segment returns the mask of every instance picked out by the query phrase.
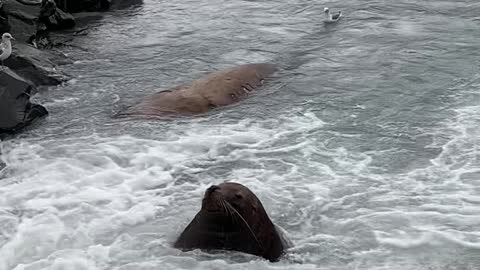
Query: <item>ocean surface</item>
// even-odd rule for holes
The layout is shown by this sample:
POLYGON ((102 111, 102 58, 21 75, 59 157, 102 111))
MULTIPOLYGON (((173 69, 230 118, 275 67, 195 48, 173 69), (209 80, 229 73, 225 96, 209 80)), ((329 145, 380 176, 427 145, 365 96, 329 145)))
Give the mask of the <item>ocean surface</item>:
POLYGON ((74 78, 68 83, 42 91, 33 99, 49 108, 50 117, 20 135, 0 143, 0 162, 5 164, 0 171, 0 270, 187 269, 470 270, 480 269, 480 2, 475 0, 322 1, 292 0, 247 1, 243 0, 167 1, 145 0, 143 5, 110 12, 90 22, 86 34, 76 36, 73 45, 61 49, 74 63, 60 67, 74 78), (237 252, 185 252, 172 248, 172 244, 200 208, 202 196, 208 185, 232 180, 246 185, 259 197, 272 220, 287 232, 294 245, 279 262, 271 263, 261 258, 237 252), (271 61, 281 68, 261 89, 245 101, 196 117, 165 121, 114 119, 112 115, 148 94, 193 80, 211 71, 240 64, 271 61), (343 11, 344 18, 336 24, 323 24, 324 6, 343 11))

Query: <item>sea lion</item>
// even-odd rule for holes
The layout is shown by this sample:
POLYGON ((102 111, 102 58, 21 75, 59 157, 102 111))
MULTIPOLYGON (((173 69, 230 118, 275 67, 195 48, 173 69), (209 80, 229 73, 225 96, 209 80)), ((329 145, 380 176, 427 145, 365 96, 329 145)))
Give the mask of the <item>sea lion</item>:
POLYGON ((245 98, 252 91, 263 85, 264 79, 275 72, 276 68, 273 64, 261 63, 255 64, 246 64, 211 73, 192 82, 191 84, 178 86, 164 91, 158 92, 145 98, 139 103, 126 109, 127 110, 117 115, 122 116, 151 117, 170 115, 190 115, 204 113, 215 107, 225 106, 233 103, 245 98))
POLYGON ((213 250, 211 249, 235 250, 260 256, 271 261, 277 261, 284 252, 286 248, 290 247, 291 243, 285 236, 273 223, 268 216, 260 201, 253 192, 243 185, 236 183, 229 182, 218 185, 212 185, 206 191, 202 203, 201 209, 175 242, 174 247, 184 250, 199 249, 213 250))

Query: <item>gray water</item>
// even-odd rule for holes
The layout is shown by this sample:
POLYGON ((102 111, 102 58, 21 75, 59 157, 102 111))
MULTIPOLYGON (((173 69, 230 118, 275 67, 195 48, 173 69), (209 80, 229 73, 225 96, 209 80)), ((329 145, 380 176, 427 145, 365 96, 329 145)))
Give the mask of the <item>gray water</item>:
POLYGON ((61 67, 76 78, 66 84, 40 93, 35 99, 48 107, 51 114, 45 121, 14 139, 0 143, 1 160, 8 165, 0 173, 0 269, 32 270, 37 269, 119 269, 426 269, 480 269, 480 73, 479 69, 480 5, 478 1, 260 1, 160 1, 146 0, 142 6, 116 11, 90 23, 89 34, 75 38, 75 47, 62 49, 75 63, 61 67), (247 186, 257 194, 273 221, 286 230, 294 245, 279 263, 236 252, 205 253, 198 250, 184 253, 170 246, 199 209, 204 191, 210 184, 235 180, 247 186), (113 114, 148 94, 192 80, 210 71, 250 62, 275 62, 281 68, 263 89, 240 103, 198 117, 166 121, 135 121, 111 118, 113 114), (324 25, 322 15, 324 5, 344 12, 344 18, 336 24, 324 25))

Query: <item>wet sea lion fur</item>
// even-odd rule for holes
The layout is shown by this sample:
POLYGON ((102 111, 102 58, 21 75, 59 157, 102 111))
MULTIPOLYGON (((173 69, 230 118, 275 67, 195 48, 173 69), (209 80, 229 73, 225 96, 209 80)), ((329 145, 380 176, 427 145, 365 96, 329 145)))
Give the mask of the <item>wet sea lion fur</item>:
POLYGON ((201 209, 175 242, 174 247, 184 250, 198 249, 211 250, 234 250, 256 255, 272 261, 277 261, 284 252, 288 248, 292 245, 280 228, 273 224, 260 201, 253 192, 241 184, 229 182, 211 186, 206 191, 202 203, 201 209))
POLYGON ((204 113, 213 108, 229 105, 245 98, 253 91, 262 86, 265 79, 276 71, 275 65, 266 63, 258 63, 256 64, 247 64, 233 67, 211 73, 204 76, 194 81, 190 84, 178 86, 164 91, 158 92, 145 98, 135 105, 128 108, 118 115, 125 116, 130 116, 145 117, 170 115, 174 114, 187 115, 191 115, 204 113))

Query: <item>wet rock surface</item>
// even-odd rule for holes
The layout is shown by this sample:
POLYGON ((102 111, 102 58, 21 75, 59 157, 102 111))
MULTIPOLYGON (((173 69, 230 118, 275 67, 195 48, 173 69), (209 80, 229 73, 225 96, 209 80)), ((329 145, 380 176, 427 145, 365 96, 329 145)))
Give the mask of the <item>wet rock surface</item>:
POLYGON ((35 85, 31 82, 23 78, 10 69, 5 67, 0 70, 0 133, 13 133, 17 131, 36 120, 48 114, 47 110, 43 106, 36 104, 30 102, 30 97, 35 93, 36 89, 35 85))
POLYGON ((27 80, 31 81, 35 86, 46 85, 57 85, 67 80, 70 77, 61 72, 56 64, 67 59, 58 52, 44 50, 40 50, 26 44, 18 43, 14 45, 14 49, 11 56, 7 60, 3 61, 5 65, 27 80))
POLYGON ((10 25, 8 20, 8 16, 4 8, 4 3, 0 1, 0 33, 9 32, 10 30, 10 25))
POLYGON ((67 12, 74 13, 83 12, 87 12, 106 11, 112 9, 124 8, 129 6, 141 4, 144 1, 140 0, 55 0, 58 7, 67 12))

